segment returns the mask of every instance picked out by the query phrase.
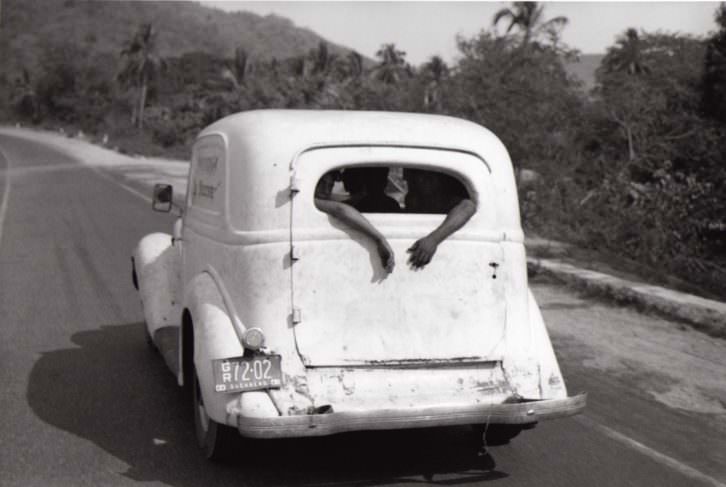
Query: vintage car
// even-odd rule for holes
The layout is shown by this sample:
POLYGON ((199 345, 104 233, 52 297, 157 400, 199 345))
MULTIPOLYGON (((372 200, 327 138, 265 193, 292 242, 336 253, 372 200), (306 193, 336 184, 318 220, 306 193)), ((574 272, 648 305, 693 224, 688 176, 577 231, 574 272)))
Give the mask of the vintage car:
MULTIPOLYGON (((172 235, 158 232, 144 237, 133 252, 133 279, 141 298, 149 338, 193 400, 198 441, 209 459, 224 453, 231 430, 250 438, 304 437, 354 431, 473 425, 490 442, 505 441, 542 420, 578 414, 585 406, 585 393, 569 397, 539 308, 529 288, 514 172, 506 149, 495 135, 475 123, 443 116, 381 112, 280 110, 258 110, 231 115, 202 130, 194 145, 185 197, 172 235), (325 175, 380 166, 388 169, 386 195, 400 210, 360 213, 387 241, 396 264, 391 272, 370 236, 317 207, 316 191, 325 175), (473 208, 462 227, 442 240, 426 265, 408 265, 411 246, 447 221, 446 211, 416 211, 407 194, 406 170, 428 171, 454 179, 473 208)), ((172 187, 156 185, 153 206, 167 212, 172 206, 172 187)), ((330 195, 331 202, 352 197, 339 180, 330 195)))

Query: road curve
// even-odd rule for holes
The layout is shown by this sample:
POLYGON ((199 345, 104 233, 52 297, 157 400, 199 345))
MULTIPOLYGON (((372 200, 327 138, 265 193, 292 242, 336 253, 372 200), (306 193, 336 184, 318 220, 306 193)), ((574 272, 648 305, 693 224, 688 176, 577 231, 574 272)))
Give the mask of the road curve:
MULTIPOLYGON (((599 340, 615 340, 580 327, 632 322, 631 329, 671 327, 651 318, 571 295, 570 291, 545 283, 535 283, 535 292, 543 308, 571 392, 586 390, 590 395, 586 415, 543 423, 505 445, 480 452, 465 427, 428 431, 351 434, 300 441, 240 442, 240 457, 227 466, 204 462, 195 445, 190 411, 161 359, 146 347, 138 298, 130 283, 129 253, 140 237, 154 231, 170 231, 172 217, 151 212, 148 202, 120 186, 109 175, 38 143, 0 134, 0 381, 4 388, 0 400, 0 483, 4 486, 33 486, 134 485, 144 482, 181 487, 215 485, 417 485, 429 483, 520 486, 724 485, 726 481, 726 430, 723 411, 684 407, 668 393, 669 382, 640 365, 637 350, 631 360, 606 361, 616 353, 604 347, 600 358, 599 340)), ((669 341, 653 343, 653 354, 663 351, 681 367, 703 367, 703 356, 712 362, 710 367, 724 373, 724 344, 703 343, 688 330, 669 341), (689 345, 688 352, 673 352, 680 339, 689 345), (677 362, 691 353, 695 362, 677 362)))

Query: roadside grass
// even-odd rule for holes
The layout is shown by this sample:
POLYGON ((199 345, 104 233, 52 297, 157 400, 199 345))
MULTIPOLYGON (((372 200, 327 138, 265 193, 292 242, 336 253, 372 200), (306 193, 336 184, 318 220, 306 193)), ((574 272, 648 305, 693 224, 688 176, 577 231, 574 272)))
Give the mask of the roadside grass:
MULTIPOLYGON (((116 128, 105 128, 101 127, 97 130, 92 131, 84 130, 80 124, 64 122, 50 119, 46 119, 40 124, 21 123, 20 125, 36 129, 40 129, 56 133, 61 133, 70 138, 81 138, 95 144, 104 146, 126 155, 139 155, 149 157, 158 157, 181 160, 189 160, 191 153, 191 141, 186 144, 177 144, 167 147, 163 147, 154 141, 151 130, 141 131, 134 127, 127 126, 116 128)), ((9 120, 0 113, 0 120, 12 126, 19 122, 9 120)))
POLYGON ((171 159, 188 160, 191 154, 191 147, 186 145, 179 144, 168 147, 162 147, 156 144, 149 132, 142 132, 134 129, 124 133, 117 133, 109 137, 109 146, 113 147, 117 146, 120 152, 126 154, 137 154, 149 157, 162 157, 171 159))
POLYGON ((538 258, 554 258, 585 269, 608 274, 623 279, 654 285, 719 301, 726 295, 726 282, 720 281, 716 278, 709 279, 706 284, 687 280, 667 271, 663 268, 655 268, 604 249, 589 248, 559 241, 559 245, 528 247, 528 256, 538 258))

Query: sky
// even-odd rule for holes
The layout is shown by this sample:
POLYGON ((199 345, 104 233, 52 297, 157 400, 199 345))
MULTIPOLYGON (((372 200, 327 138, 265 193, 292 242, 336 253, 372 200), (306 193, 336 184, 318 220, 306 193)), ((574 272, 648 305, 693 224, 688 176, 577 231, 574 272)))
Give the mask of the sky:
MULTIPOLYGON (((511 3, 500 2, 416 1, 395 2, 341 1, 318 2, 312 1, 229 1, 204 1, 200 3, 229 11, 244 10, 261 15, 274 14, 289 18, 296 26, 308 28, 330 41, 356 50, 372 59, 382 43, 395 43, 397 48, 407 52, 406 59, 414 65, 422 64, 433 55, 440 55, 448 62, 454 61, 458 53, 455 40, 457 34, 473 38, 481 29, 491 27, 492 18, 499 9, 510 7, 511 3)), ((714 15, 719 2, 546 2, 545 19, 563 15, 570 20, 563 32, 562 42, 586 54, 604 53, 627 28, 632 27, 649 32, 662 31, 704 35, 716 30, 714 15)), ((502 22, 498 30, 503 34, 507 24, 502 22)))

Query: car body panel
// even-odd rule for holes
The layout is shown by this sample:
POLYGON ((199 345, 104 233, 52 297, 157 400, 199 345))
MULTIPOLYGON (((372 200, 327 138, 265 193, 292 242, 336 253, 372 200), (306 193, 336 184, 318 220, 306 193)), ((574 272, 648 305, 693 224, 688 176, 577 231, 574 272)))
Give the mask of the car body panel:
POLYGON ((503 339, 506 297, 504 293, 507 273, 500 244, 503 237, 495 205, 491 201, 491 173, 484 161, 470 154, 448 150, 376 146, 321 148, 305 152, 296 161, 294 174, 298 188, 293 200, 292 237, 296 260, 293 270, 293 301, 301 320, 295 326, 296 342, 304 363, 309 366, 366 364, 393 361, 463 359, 478 361, 494 358, 503 339), (449 173, 459 176, 480 209, 462 230, 440 245, 432 262, 422 272, 406 266, 407 249, 441 223, 445 215, 371 214, 367 217, 387 238, 397 257, 397 266, 390 275, 383 269, 373 242, 317 209, 312 201, 315 184, 325 172, 343 166, 379 164, 412 165, 423 168, 441 168, 443 161, 449 173))

